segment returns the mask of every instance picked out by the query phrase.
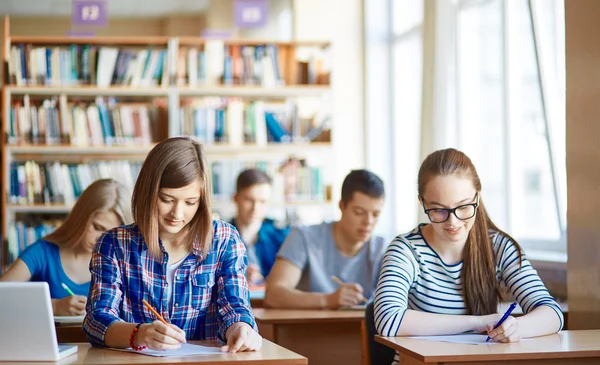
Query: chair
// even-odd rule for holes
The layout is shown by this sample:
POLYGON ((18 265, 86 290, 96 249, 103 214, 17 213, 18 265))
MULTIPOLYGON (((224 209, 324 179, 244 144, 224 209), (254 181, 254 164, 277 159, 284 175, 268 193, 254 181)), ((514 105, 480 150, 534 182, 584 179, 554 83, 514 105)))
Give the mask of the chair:
POLYGON ((366 307, 365 316, 365 322, 368 339, 367 343, 368 347, 369 360, 371 365, 390 365, 394 358, 395 354, 394 350, 380 343, 375 341, 374 337, 377 333, 376 332, 374 314, 374 302, 370 302, 366 307))

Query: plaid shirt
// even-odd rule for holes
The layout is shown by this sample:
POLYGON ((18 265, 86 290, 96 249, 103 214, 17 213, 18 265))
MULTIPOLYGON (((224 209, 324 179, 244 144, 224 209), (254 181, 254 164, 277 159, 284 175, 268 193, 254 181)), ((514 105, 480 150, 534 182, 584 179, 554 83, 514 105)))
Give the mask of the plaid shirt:
POLYGON ((172 308, 168 308, 167 283, 166 279, 168 255, 159 241, 164 258, 160 261, 151 257, 144 239, 136 224, 116 228, 102 235, 95 247, 90 264, 92 277, 83 328, 88 340, 93 346, 104 346, 104 337, 109 326, 116 321, 135 323, 149 323, 157 319, 143 304, 141 299, 146 299, 163 317, 167 322, 174 324, 185 331, 187 340, 224 339, 229 326, 237 322, 245 322, 257 329, 250 305, 248 285, 244 275, 247 267, 245 248, 236 229, 226 222, 213 221, 213 244, 204 260, 196 246, 175 273, 172 295, 172 308))

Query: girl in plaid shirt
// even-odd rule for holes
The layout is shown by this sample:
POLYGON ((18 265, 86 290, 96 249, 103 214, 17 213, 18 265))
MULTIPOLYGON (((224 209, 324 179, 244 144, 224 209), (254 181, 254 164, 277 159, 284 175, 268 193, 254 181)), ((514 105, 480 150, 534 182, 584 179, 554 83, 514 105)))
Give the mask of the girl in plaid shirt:
POLYGON ((225 342, 222 351, 254 351, 260 349, 262 338, 258 333, 249 302, 248 286, 244 275, 247 267, 245 248, 235 228, 228 223, 212 220, 210 171, 201 144, 187 138, 171 138, 160 143, 150 151, 142 167, 133 192, 132 209, 135 223, 107 231, 97 242, 90 264, 92 277, 83 328, 91 345, 124 348, 175 349, 188 340, 202 340, 219 339, 225 342), (141 301, 146 299, 169 324, 161 323, 141 301))

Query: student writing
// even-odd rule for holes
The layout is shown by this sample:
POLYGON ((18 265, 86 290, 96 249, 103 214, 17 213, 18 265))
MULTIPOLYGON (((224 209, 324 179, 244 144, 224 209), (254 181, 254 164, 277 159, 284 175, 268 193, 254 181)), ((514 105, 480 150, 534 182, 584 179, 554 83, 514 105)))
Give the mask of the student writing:
POLYGON ((342 215, 340 221, 294 228, 279 251, 276 262, 267 280, 265 302, 267 306, 279 308, 334 308, 359 304, 366 298, 371 297, 374 291, 383 255, 387 244, 383 238, 372 235, 384 202, 384 186, 382 180, 372 172, 365 170, 353 170, 345 179, 342 185, 341 201, 339 205, 342 215), (343 282, 340 286, 331 277, 337 276, 343 282))
POLYGON ((419 200, 431 223, 418 225, 412 232, 397 236, 389 246, 385 255, 375 297, 375 320, 378 333, 384 336, 436 335, 455 334, 471 331, 487 333, 493 341, 514 342, 526 337, 533 337, 558 332, 563 326, 563 317, 560 308, 547 290, 516 241, 496 226, 489 217, 484 206, 480 180, 474 165, 465 154, 454 149, 445 149, 430 154, 421 165, 418 176, 419 200), (492 329, 502 316, 497 310, 502 287, 507 288, 526 314, 518 319, 510 316, 497 328, 492 329))
POLYGON ((93 247, 103 231, 125 224, 131 223, 130 199, 131 195, 124 186, 112 179, 102 179, 90 184, 81 195, 64 221, 55 231, 28 247, 0 280, 5 281, 46 281, 49 285, 54 315, 85 315, 85 306, 90 284, 89 264, 93 247), (70 293, 64 286, 71 289, 70 293))
POLYGON ((230 352, 259 350, 262 339, 256 330, 256 324, 250 307, 248 286, 245 277, 247 262, 244 245, 234 227, 225 222, 212 220, 210 170, 201 145, 189 138, 170 138, 160 143, 151 150, 143 164, 133 192, 132 209, 135 223, 106 232, 100 239, 93 253, 90 265, 92 277, 86 317, 82 328, 92 345, 122 348, 167 350, 176 348, 188 340, 221 339, 227 343, 221 350, 230 352), (146 301, 170 324, 164 324, 142 303, 146 301))

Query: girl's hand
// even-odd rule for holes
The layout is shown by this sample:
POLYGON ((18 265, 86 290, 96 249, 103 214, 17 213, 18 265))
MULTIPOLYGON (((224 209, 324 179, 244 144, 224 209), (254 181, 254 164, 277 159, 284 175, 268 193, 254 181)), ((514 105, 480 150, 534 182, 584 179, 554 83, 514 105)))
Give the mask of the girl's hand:
POLYGON ((262 337, 248 324, 244 322, 236 322, 228 328, 226 333, 227 343, 226 345, 221 347, 221 351, 234 353, 244 351, 256 351, 260 349, 262 344, 262 337))
POLYGON ((134 339, 134 344, 137 346, 146 345, 149 349, 158 350, 168 350, 180 348, 181 343, 186 343, 186 339, 185 332, 174 324, 166 325, 162 321, 157 320, 150 324, 142 324, 134 339))
POLYGON ((503 343, 518 342, 521 340, 521 336, 519 328, 519 321, 515 317, 509 316, 497 329, 493 329, 497 322, 487 324, 486 329, 489 337, 494 341, 502 342, 503 343))
POLYGON ((85 308, 87 300, 87 297, 78 295, 72 295, 59 299, 53 300, 53 309, 54 315, 61 316, 72 316, 85 315, 86 313, 85 308))

